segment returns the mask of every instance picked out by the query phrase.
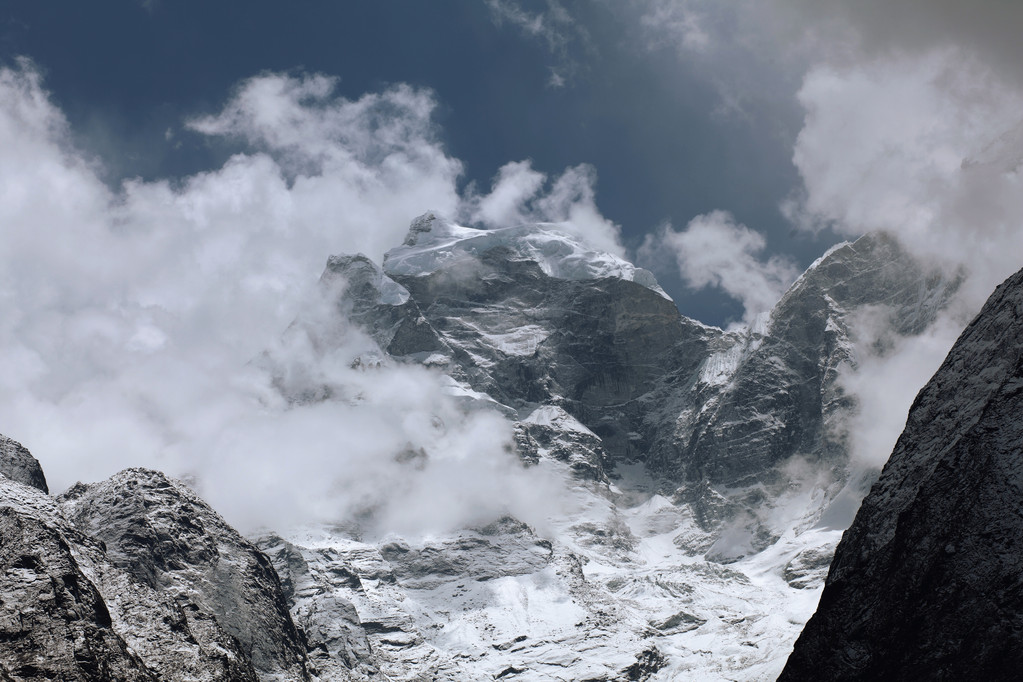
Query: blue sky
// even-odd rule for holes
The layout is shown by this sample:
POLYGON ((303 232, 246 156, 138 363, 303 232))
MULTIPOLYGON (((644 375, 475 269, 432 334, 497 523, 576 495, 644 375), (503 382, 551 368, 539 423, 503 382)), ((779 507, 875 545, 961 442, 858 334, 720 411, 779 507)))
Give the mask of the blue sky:
MULTIPOLYGON (((766 72, 771 85, 742 93, 744 110, 730 109, 716 81, 719 72, 681 54, 669 38, 658 37, 642 24, 643 13, 622 3, 564 3, 565 22, 550 20, 552 3, 490 3, 459 0, 370 2, 146 2, 124 0, 99 3, 9 1, 0 21, 0 60, 9 65, 17 55, 31 58, 44 76, 44 86, 69 119, 78 146, 102 160, 105 179, 114 185, 125 177, 180 177, 217 167, 238 147, 182 130, 186 118, 217 112, 240 81, 265 71, 337 75, 339 95, 352 99, 399 82, 433 90, 438 104, 433 117, 447 153, 464 162, 460 184, 487 187, 503 163, 531 159, 535 169, 552 175, 582 162, 597 169, 596 203, 605 217, 621 226, 623 242, 633 253, 646 235, 669 221, 680 228, 695 216, 722 209, 767 238, 763 258, 781 252, 803 268, 839 238, 793 230, 778 205, 801 186, 790 157, 803 116, 794 95, 800 79, 780 71, 766 72), (542 32, 532 32, 506 10, 548 22, 542 32)), ((719 325, 742 317, 741 303, 712 286, 697 290, 684 286, 675 267, 660 266, 657 273, 685 314, 719 325)))

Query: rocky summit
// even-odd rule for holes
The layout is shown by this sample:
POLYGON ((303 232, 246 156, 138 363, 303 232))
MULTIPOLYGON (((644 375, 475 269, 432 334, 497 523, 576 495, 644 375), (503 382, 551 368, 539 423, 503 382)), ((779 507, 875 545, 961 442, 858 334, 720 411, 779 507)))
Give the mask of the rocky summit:
POLYGON ((1000 286, 959 339, 939 370, 917 397, 896 448, 837 549, 819 607, 798 640, 781 680, 867 680, 892 679, 967 680, 1017 679, 1023 666, 1023 477, 1023 289, 1022 270, 1000 286))
MULTIPOLYGON (((413 367, 433 374, 463 414, 489 413, 507 421, 507 448, 521 469, 539 471, 556 482, 560 504, 571 511, 532 525, 506 514, 444 532, 408 537, 372 528, 372 507, 359 517, 264 531, 243 539, 186 485, 153 471, 132 468, 99 483, 76 485, 55 498, 48 495, 39 464, 14 441, 0 440, 0 599, 3 605, 0 672, 15 680, 524 680, 773 679, 780 671, 799 631, 814 609, 841 530, 832 506, 846 505, 877 472, 855 470, 849 458, 846 419, 857 407, 839 378, 857 367, 865 314, 891 338, 923 332, 955 294, 960 280, 914 262, 891 238, 874 234, 834 248, 812 265, 775 306, 747 327, 724 330, 687 319, 647 272, 613 255, 594 251, 556 224, 530 224, 490 230, 473 229, 429 213, 413 221, 407 237, 377 264, 363 255, 332 255, 320 280, 322 296, 282 334, 303 339, 314 363, 344 349, 367 381, 384 367, 413 367)), ((295 371, 271 349, 252 364, 267 371, 283 403, 298 407, 330 401, 359 402, 358 393, 324 380, 325 372, 295 371)), ((393 455, 395 466, 421 468, 431 455, 413 445, 393 455)))

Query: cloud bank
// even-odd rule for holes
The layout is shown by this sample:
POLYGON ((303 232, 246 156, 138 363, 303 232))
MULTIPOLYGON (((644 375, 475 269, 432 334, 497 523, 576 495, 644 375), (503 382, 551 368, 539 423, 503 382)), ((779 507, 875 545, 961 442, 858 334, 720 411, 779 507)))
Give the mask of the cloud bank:
MULTIPOLYGON (((44 91, 38 71, 27 60, 0 72, 0 257, 0 431, 25 443, 42 461, 53 489, 59 491, 77 480, 96 481, 126 466, 149 466, 196 479, 203 493, 229 520, 245 528, 298 521, 362 518, 367 527, 426 533, 478 522, 506 513, 537 523, 558 495, 549 491, 558 479, 537 468, 524 470, 509 450, 509 426, 492 414, 465 411, 447 396, 442 378, 422 368, 355 361, 375 349, 354 330, 335 329, 344 340, 325 357, 301 339, 282 340, 281 334, 298 315, 336 325, 315 310, 326 304, 316 283, 329 253, 362 251, 376 259, 404 237, 410 219, 429 207, 454 215, 475 210, 477 197, 461 197, 457 183, 462 164, 445 153, 431 118, 435 104, 431 92, 400 85, 350 101, 335 95, 333 78, 266 74, 242 82, 220 112, 189 122, 198 135, 232 137, 248 147, 218 168, 172 182, 131 179, 112 189, 100 181, 101 166, 77 152, 66 120, 44 91), (311 382, 330 378, 336 398, 318 403, 289 403, 274 386, 275 377, 257 359, 266 351, 296 371, 293 376, 311 382)), ((547 191, 511 202, 533 218, 603 221, 593 203, 592 172, 575 167, 556 179, 547 191)))

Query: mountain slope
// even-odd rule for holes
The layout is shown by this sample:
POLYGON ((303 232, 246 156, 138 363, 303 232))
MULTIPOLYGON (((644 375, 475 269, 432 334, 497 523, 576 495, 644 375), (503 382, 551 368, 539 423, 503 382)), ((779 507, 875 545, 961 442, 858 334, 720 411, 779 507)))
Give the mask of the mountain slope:
MULTIPOLYGON (((856 324, 868 309, 890 335, 918 333, 932 322, 956 290, 959 280, 921 266, 885 236, 875 235, 833 249, 810 268, 774 309, 749 329, 728 332, 684 318, 649 275, 611 256, 590 252, 551 224, 488 231, 466 228, 429 213, 414 222, 403 245, 388 252, 381 268, 362 256, 332 256, 321 281, 332 315, 300 317, 288 333, 302 333, 325 352, 344 346, 358 333, 372 340, 353 362, 367 371, 385 363, 417 363, 446 374, 466 410, 496 410, 515 424, 514 446, 524 465, 541 467, 561 481, 563 502, 575 510, 537 530, 511 519, 497 530, 478 528, 418 539, 365 535, 354 525, 282 530, 259 539, 289 589, 293 617, 348 674, 419 678, 619 679, 642 660, 657 677, 773 679, 802 623, 811 611, 841 530, 816 524, 851 475, 842 421, 856 403, 839 388, 838 375, 857 363, 856 324)), ((292 400, 328 399, 345 391, 294 380, 280 380, 292 400)))
POLYGON ((932 380, 919 393, 894 452, 836 551, 819 607, 801 635, 780 679, 1008 679, 1017 677, 1023 663, 1023 542, 1023 334, 1023 274, 1022 270, 1001 285, 962 335, 932 380))
MULTIPOLYGON (((474 417, 495 434, 474 435, 447 468, 430 468, 454 440, 417 442, 423 431, 401 431, 373 456, 409 479, 439 475, 461 482, 443 494, 473 493, 475 474, 459 476, 485 435, 496 454, 511 456, 500 476, 538 474, 529 480, 548 495, 529 524, 501 513, 416 536, 395 534, 372 500, 331 523, 274 529, 247 542, 186 486, 153 471, 128 469, 101 483, 76 485, 55 500, 47 495, 39 464, 19 445, 0 440, 0 513, 23 540, 7 544, 0 592, 16 604, 26 593, 45 604, 27 631, 13 622, 0 648, 27 678, 213 680, 720 679, 774 679, 800 627, 811 612, 841 529, 820 521, 839 492, 855 488, 842 423, 856 401, 842 390, 839 376, 856 366, 861 318, 866 314, 889 335, 917 334, 936 317, 959 283, 913 261, 894 241, 876 234, 829 251, 796 282, 775 309, 744 330, 725 331, 684 318, 650 274, 613 255, 595 252, 551 223, 491 230, 463 227, 430 213, 413 222, 406 240, 378 265, 361 255, 331 256, 320 280, 321 293, 254 365, 268 371, 280 404, 303 414, 341 414, 369 402, 369 388, 405 372, 430 381, 429 400, 398 412, 440 433, 474 417), (29 535, 18 524, 47 539, 47 560, 32 558, 29 535), (79 585, 54 601, 43 587, 79 585), (85 653, 57 641, 86 641, 85 653)), ((331 484, 366 485, 367 474, 354 466, 331 484)), ((412 507, 430 513, 448 500, 427 498, 412 507)))

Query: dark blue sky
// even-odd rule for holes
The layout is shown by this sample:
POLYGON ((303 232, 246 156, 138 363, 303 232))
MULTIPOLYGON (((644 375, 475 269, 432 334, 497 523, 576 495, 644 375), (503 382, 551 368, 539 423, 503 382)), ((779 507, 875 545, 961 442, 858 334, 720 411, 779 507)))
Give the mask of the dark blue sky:
MULTIPOLYGON (((240 80, 263 71, 319 72, 340 77, 340 93, 350 99, 398 82, 433 88, 441 107, 436 118, 448 153, 465 163, 464 181, 485 188, 503 163, 529 158, 538 170, 552 174, 579 163, 591 163, 598 171, 597 203, 604 215, 622 226, 626 245, 634 249, 646 234, 668 220, 680 228, 696 215, 721 208, 768 237, 768 253, 788 254, 805 267, 836 239, 794 231, 777 208, 800 183, 789 156, 803 116, 793 96, 798 83, 779 78, 776 96, 751 95, 743 115, 725 114, 712 69, 687 63, 670 44, 652 48, 619 3, 565 3, 575 21, 564 42, 555 46, 506 22, 499 25, 486 3, 467 0, 418 0, 367 2, 166 1, 107 0, 103 2, 7 0, 0 11, 0 61, 10 64, 21 55, 31 58, 45 73, 45 85, 70 120, 78 145, 102 158, 111 184, 125 177, 175 177, 219 166, 230 150, 198 135, 174 136, 178 146, 167 141, 165 130, 180 131, 184 118, 217 111, 240 80), (549 86, 552 65, 568 75, 564 88, 549 86)), ((671 273, 657 273, 684 313, 717 325, 742 316, 742 306, 720 292, 688 292, 671 273)))

